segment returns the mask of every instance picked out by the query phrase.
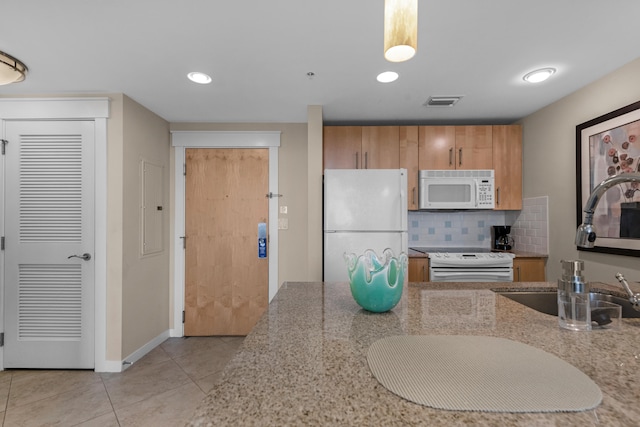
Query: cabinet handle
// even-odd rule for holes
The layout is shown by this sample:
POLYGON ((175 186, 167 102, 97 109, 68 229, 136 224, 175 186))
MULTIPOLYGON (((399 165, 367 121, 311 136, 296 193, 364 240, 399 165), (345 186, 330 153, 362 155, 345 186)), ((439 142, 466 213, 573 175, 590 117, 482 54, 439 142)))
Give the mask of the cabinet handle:
POLYGON ((368 152, 365 152, 365 158, 364 169, 368 169, 368 152))
POLYGON ((452 166, 453 164, 453 148, 450 148, 449 151, 449 166, 452 166))
POLYGON ((416 187, 413 187, 412 190, 412 204, 414 208, 416 204, 416 196, 415 198, 416 191, 416 187))
POLYGON ((460 148, 459 151, 459 166, 462 166, 462 148, 460 148))
POLYGON ((517 273, 517 280, 518 278, 517 282, 520 282, 521 281, 521 277, 520 266, 518 266, 516 267, 517 273))
POLYGON ((426 282, 426 267, 424 264, 422 267, 422 281, 425 282, 426 282))
POLYGON ((499 186, 496 190, 496 205, 499 206, 500 206, 500 188, 499 186))
POLYGON ((355 169, 359 169, 359 154, 357 151, 355 154, 355 169))

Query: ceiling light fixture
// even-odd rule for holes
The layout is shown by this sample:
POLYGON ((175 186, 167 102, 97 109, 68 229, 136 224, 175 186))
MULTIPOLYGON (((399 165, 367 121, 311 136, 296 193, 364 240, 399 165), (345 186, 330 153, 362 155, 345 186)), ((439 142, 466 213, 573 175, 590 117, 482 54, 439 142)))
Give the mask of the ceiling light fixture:
POLYGON ((377 77, 377 81, 383 83, 389 83, 394 81, 398 79, 399 76, 398 73, 391 71, 381 72, 377 77))
POLYGON ((384 58, 391 62, 402 62, 410 59, 415 55, 417 47, 417 16, 418 0, 385 0, 384 23, 384 58))
POLYGON ((200 72, 189 72, 187 76, 190 80, 196 83, 201 84, 206 84, 211 83, 212 79, 210 76, 204 73, 200 72))
POLYGON ((25 79, 28 69, 25 64, 10 55, 0 51, 0 85, 4 85, 23 81, 25 79))
POLYGON ((556 68, 545 68, 532 71, 523 76, 523 80, 532 83, 538 83, 544 81, 556 72, 556 68))

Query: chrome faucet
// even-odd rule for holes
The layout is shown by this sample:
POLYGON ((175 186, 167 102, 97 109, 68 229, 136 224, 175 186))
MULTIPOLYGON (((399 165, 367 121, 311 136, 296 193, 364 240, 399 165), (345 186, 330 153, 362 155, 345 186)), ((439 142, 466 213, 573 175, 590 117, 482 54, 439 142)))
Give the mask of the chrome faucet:
POLYGON ((592 192, 584 207, 585 216, 584 221, 577 229, 575 240, 575 244, 580 247, 587 248, 593 248, 596 237, 596 230, 593 224, 593 218, 595 210, 604 192, 613 186, 625 182, 640 182, 640 173, 626 173, 610 176, 600 183, 592 192))
POLYGON ((640 293, 634 293, 630 288, 628 283, 622 274, 618 272, 614 275, 622 285, 629 296, 629 301, 631 302, 632 306, 636 311, 640 311, 640 293))
MULTIPOLYGON (((593 248, 596 237, 596 230, 593 224, 593 218, 595 210, 603 194, 610 188, 615 185, 625 182, 640 182, 640 173, 626 173, 610 176, 601 182, 592 192, 584 207, 585 217, 584 221, 577 229, 575 240, 575 244, 580 247, 589 248, 593 248)), ((636 311, 640 311, 640 293, 636 294, 631 290, 624 276, 617 272, 615 276, 622 285, 629 296, 629 300, 636 311)))

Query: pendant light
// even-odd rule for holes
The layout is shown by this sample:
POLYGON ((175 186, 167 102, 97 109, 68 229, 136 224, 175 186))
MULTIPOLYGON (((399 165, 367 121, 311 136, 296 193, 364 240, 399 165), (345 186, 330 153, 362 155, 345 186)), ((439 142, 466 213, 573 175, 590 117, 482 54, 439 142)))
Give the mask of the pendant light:
POLYGON ((24 80, 28 69, 22 62, 12 56, 0 51, 0 85, 4 85, 22 81, 24 80))
POLYGON ((387 60, 391 62, 401 62, 412 58, 415 54, 417 47, 417 16, 418 0, 385 0, 384 27, 384 55, 387 60))

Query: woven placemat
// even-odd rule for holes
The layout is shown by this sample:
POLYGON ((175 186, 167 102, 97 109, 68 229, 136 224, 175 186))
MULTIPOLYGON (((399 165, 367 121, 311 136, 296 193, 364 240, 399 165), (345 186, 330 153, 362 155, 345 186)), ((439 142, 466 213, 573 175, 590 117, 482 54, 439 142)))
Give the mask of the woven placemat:
POLYGON ((382 339, 372 344, 367 355, 368 364, 375 378, 386 388, 393 393, 412 402, 438 409, 463 411, 506 412, 520 413, 527 412, 574 412, 596 408, 602 400, 602 394, 598 386, 587 376, 575 367, 553 355, 525 344, 502 338, 479 336, 445 336, 395 336, 382 339))

